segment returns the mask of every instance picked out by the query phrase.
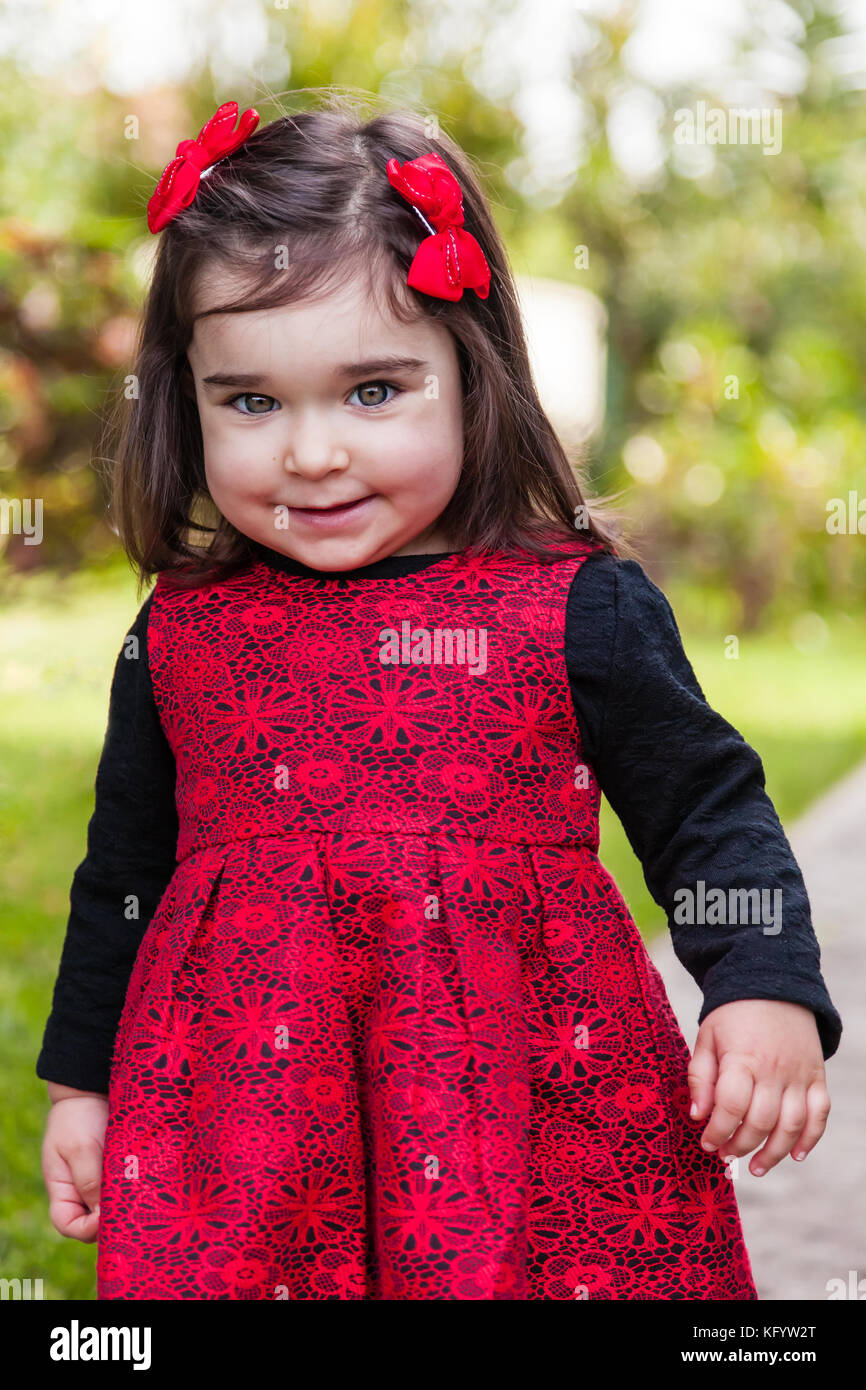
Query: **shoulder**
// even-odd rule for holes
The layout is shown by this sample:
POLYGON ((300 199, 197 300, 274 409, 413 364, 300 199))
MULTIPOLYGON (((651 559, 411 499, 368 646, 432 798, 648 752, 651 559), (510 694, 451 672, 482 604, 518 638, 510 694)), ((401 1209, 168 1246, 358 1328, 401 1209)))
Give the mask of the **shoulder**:
POLYGON ((151 679, 149 666, 150 618, 154 594, 152 589, 141 605, 133 621, 127 628, 116 657, 111 686, 109 729, 113 733, 120 727, 133 726, 141 716, 143 703, 149 703, 151 696, 151 679))
POLYGON ((601 683, 606 697, 618 689, 625 691, 652 686, 662 689, 673 680, 697 689, 697 683, 686 654, 676 619, 667 597, 638 561, 602 552, 591 554, 575 575, 568 595, 565 630, 565 654, 568 671, 578 687, 587 688, 601 683))
POLYGON ((606 552, 597 551, 590 554, 574 576, 569 593, 569 615, 576 621, 589 623, 603 631, 632 626, 649 630, 677 628, 670 602, 639 562, 606 552))
POLYGON ((132 622, 127 626, 116 661, 116 671, 136 670, 138 655, 143 654, 146 662, 148 627, 155 589, 151 591, 140 606, 132 622))
POLYGON ((153 604, 154 596, 156 592, 156 585, 150 592, 140 606, 137 614, 129 630, 140 635, 146 631, 153 604))

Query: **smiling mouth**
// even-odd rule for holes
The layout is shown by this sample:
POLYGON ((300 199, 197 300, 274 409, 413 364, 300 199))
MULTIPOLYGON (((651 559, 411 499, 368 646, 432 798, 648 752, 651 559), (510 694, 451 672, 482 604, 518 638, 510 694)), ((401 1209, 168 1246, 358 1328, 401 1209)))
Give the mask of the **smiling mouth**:
POLYGON ((290 507, 289 511, 296 511, 313 514, 323 514, 336 513, 346 511, 357 505, 370 499, 371 495, 356 499, 349 502, 336 504, 326 507, 290 507))

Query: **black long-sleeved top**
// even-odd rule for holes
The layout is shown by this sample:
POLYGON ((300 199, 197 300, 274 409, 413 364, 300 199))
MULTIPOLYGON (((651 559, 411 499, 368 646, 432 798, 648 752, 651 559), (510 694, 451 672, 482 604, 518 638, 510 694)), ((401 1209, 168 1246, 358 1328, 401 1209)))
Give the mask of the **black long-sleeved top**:
MULTIPOLYGON (((596 552, 587 559, 574 578, 567 601, 564 661, 584 753, 642 865, 648 889, 667 915, 675 953, 705 993, 699 1021, 718 1006, 744 997, 799 1002, 814 1011, 825 1059, 837 1050, 843 1025, 824 984, 805 883, 765 787, 762 759, 729 722, 708 705, 685 653, 670 604, 637 562, 596 552), (784 925, 777 935, 765 934, 760 924, 704 925, 675 922, 676 891, 701 881, 709 888, 782 889, 784 925)), ((175 868, 178 822, 175 801, 175 763, 155 706, 147 655, 147 630, 152 594, 143 604, 128 634, 139 641, 139 660, 118 656, 111 688, 106 735, 95 780, 95 807, 87 829, 87 853, 73 875, 66 937, 36 1073, 43 1079, 107 1094, 114 1039, 137 949, 175 868), (126 919, 123 906, 133 886, 140 903, 137 920, 126 919)), ((384 578, 420 572, 438 555, 395 556, 350 572, 321 574, 254 542, 255 554, 281 570, 338 584, 348 578, 384 578)))

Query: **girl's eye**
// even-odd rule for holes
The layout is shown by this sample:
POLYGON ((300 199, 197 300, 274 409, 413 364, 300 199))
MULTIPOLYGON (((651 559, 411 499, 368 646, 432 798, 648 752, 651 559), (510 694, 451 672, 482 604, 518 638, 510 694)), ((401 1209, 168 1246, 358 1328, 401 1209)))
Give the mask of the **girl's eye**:
POLYGON ((401 393, 402 388, 396 386, 391 383, 379 381, 364 383, 354 389, 352 395, 358 393, 362 396, 361 404, 375 408, 389 403, 401 393), (380 391, 389 390, 396 393, 387 400, 371 400, 367 393, 380 391))
MULTIPOLYGON (((264 402, 273 402, 275 398, 265 395, 253 393, 242 393, 230 399, 227 403, 230 406, 234 406, 236 402, 242 400, 264 402)), ((244 409, 239 413, 258 414, 274 413, 269 410, 254 409, 250 410, 244 409)))
MULTIPOLYGON (((400 394, 403 389, 391 383, 382 381, 364 383, 354 389, 352 395, 359 393, 362 398, 360 403, 372 409, 388 404, 400 394), (370 393, 389 391, 393 393, 388 399, 370 399, 370 393)), ((226 406, 238 408, 241 414, 260 415, 272 413, 271 405, 277 404, 274 398, 268 395, 248 392, 236 395, 226 402, 226 406), (265 408, 241 408, 236 406, 239 401, 265 403, 265 408)))

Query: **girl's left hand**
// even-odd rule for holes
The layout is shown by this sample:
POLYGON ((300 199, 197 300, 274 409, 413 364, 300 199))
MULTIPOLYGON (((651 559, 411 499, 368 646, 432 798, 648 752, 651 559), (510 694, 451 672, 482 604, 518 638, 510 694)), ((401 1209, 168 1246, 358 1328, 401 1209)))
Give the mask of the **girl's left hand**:
POLYGON ((814 1013, 804 1006, 786 1001, 743 999, 719 1006, 706 1016, 700 1027, 688 1073, 693 1119, 710 1118, 701 1139, 706 1150, 719 1149, 725 1161, 746 1154, 766 1139, 749 1164, 749 1171, 757 1177, 774 1166, 790 1151, 795 1159, 805 1158, 823 1135, 831 1105, 826 1085, 823 1055, 814 1013))

